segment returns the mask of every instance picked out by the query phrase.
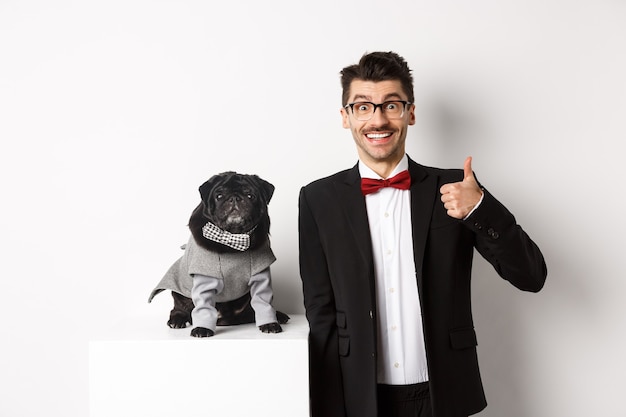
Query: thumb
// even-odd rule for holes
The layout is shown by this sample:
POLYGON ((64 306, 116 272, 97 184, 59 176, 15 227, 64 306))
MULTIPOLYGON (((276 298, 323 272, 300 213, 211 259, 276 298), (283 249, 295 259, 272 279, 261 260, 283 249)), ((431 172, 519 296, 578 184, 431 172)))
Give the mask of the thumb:
POLYGON ((464 164, 464 180, 473 179, 474 179, 474 177, 471 165, 472 160, 472 156, 468 156, 465 161, 464 164))

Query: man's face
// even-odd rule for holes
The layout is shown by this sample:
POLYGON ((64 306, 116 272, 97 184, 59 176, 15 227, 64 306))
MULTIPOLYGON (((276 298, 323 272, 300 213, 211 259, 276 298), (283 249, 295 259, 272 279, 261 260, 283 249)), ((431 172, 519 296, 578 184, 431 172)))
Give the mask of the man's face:
MULTIPOLYGON (((380 107, 376 109, 371 119, 364 121, 357 120, 350 109, 341 108, 344 129, 351 129, 354 140, 357 146, 359 158, 369 166, 384 163, 396 164, 402 158, 405 152, 405 143, 408 126, 415 124, 414 104, 406 106, 403 116, 398 119, 388 119, 380 107)), ((393 100, 401 100, 408 101, 407 95, 403 92, 400 81, 392 80, 377 82, 354 79, 351 84, 348 103, 365 101, 377 104, 393 100)))

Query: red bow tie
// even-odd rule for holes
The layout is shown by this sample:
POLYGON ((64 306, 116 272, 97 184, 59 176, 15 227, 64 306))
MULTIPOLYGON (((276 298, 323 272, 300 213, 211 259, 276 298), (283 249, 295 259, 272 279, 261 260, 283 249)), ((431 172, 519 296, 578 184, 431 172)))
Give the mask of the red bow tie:
POLYGON ((379 179, 361 178, 361 188, 363 195, 368 195, 368 194, 377 192, 380 188, 387 187, 393 187, 398 189, 407 190, 410 188, 410 182, 411 184, 410 176, 408 170, 406 170, 399 173, 395 176, 391 178, 385 179, 379 179))

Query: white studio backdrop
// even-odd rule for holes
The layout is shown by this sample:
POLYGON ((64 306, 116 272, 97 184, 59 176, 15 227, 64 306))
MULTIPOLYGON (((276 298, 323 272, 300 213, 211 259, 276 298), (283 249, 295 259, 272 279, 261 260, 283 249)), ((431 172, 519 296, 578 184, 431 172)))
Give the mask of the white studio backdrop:
POLYGON ((277 186, 270 208, 273 247, 278 259, 273 268, 276 307, 286 312, 303 313, 297 256, 297 197, 301 185, 355 164, 356 153, 349 131, 341 129, 339 71, 368 51, 393 50, 406 57, 414 72, 418 123, 409 132, 409 156, 426 165, 460 168, 468 154, 480 181, 516 214, 518 220, 543 250, 550 271, 545 289, 538 294, 524 294, 502 281, 484 261, 476 259, 473 290, 481 367, 489 405, 480 417, 623 417, 626 411, 622 396, 624 373, 626 267, 623 246, 623 141, 626 136, 626 2, 622 0, 395 1, 233 2, 142 0, 86 1, 0 0, 0 246, 3 286, 0 313, 4 321, 0 359, 0 417, 51 416, 82 417, 88 414, 88 343, 113 325, 158 308, 166 321, 171 300, 164 294, 148 305, 148 293, 180 253, 179 246, 187 240, 186 219, 198 201, 197 187, 212 174, 228 170, 257 174, 277 186))

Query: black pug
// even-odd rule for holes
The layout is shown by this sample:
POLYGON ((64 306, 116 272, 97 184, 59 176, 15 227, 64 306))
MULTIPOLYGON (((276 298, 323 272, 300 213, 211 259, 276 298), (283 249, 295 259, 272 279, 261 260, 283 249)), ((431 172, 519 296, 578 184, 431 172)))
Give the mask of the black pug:
POLYGON ((215 175, 200 186, 201 201, 192 213, 189 222, 191 234, 183 255, 170 268, 149 297, 149 303, 155 295, 164 290, 171 290, 174 302, 167 325, 172 328, 184 328, 189 323, 194 325, 190 335, 197 337, 208 337, 215 335, 216 327, 256 322, 260 330, 265 333, 278 333, 282 331, 280 324, 286 323, 290 317, 284 313, 275 311, 271 304, 273 297, 271 282, 270 266, 276 259, 270 247, 269 238, 270 220, 267 207, 276 187, 256 175, 241 174, 230 171, 215 175))

